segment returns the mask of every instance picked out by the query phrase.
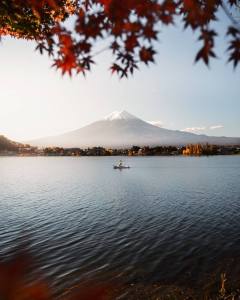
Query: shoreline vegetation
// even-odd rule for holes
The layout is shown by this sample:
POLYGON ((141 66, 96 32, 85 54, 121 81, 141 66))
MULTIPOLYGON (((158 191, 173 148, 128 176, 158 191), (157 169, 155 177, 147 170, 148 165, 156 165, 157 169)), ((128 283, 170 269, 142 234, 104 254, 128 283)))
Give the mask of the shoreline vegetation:
POLYGON ((70 156, 74 157, 101 156, 139 156, 137 157, 144 156, 204 156, 227 155, 240 155, 240 146, 224 146, 208 145, 192 144, 184 147, 164 146, 148 147, 150 146, 142 147, 134 146, 128 149, 127 148, 121 149, 108 149, 101 147, 96 147, 84 149, 78 148, 71 148, 51 147, 41 148, 41 149, 27 145, 26 147, 22 147, 16 150, 0 150, 0 156, 15 156, 19 157, 36 156, 49 156, 64 157, 70 156))
POLYGON ((53 147, 49 147, 41 148, 35 147, 28 144, 23 144, 12 141, 1 135, 0 136, 0 156, 177 156, 181 155, 188 156, 193 156, 226 155, 236 155, 240 154, 240 145, 222 145, 200 144, 193 144, 177 146, 140 146, 136 145, 128 148, 120 148, 116 149, 112 148, 96 147, 86 148, 84 149, 75 147, 73 148, 53 147))

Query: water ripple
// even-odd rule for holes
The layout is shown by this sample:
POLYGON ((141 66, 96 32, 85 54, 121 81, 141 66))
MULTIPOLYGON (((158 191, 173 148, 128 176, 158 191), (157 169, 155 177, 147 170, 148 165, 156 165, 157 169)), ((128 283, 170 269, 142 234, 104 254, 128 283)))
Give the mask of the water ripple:
POLYGON ((73 285, 80 280, 95 279, 120 279, 126 282, 143 281, 162 281, 193 283, 198 281, 200 277, 219 268, 219 261, 225 262, 228 258, 234 259, 229 268, 240 275, 240 259, 238 255, 240 248, 240 218, 239 214, 240 204, 240 157, 230 157, 197 158, 132 158, 127 162, 134 167, 124 172, 116 172, 111 168, 114 158, 57 158, 53 159, 43 158, 25 160, 20 158, 0 158, 1 181, 0 188, 0 258, 5 260, 14 250, 15 246, 21 242, 21 234, 26 232, 29 237, 29 248, 35 257, 41 273, 50 278, 51 282, 62 289, 73 285))

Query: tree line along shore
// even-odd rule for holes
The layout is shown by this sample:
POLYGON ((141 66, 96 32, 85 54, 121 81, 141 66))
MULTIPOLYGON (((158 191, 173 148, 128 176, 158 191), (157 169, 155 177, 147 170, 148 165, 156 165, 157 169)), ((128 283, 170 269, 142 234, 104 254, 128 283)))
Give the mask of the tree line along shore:
POLYGON ((0 149, 0 155, 3 156, 177 156, 182 155, 186 156, 221 155, 235 155, 240 154, 240 147, 234 146, 225 146, 205 145, 201 145, 197 144, 195 145, 188 145, 184 147, 165 146, 147 147, 149 146, 143 147, 134 146, 129 149, 106 149, 102 147, 96 147, 84 149, 78 148, 72 148, 50 147, 42 148, 32 147, 28 145, 27 146, 12 150, 6 149, 0 149))
POLYGON ((2 135, 0 135, 0 155, 3 156, 154 156, 183 155, 187 156, 216 155, 231 155, 240 154, 240 145, 222 145, 200 144, 193 144, 182 146, 146 146, 142 147, 138 146, 133 146, 128 148, 116 149, 100 147, 93 147, 84 149, 75 147, 76 148, 50 147, 41 148, 30 146, 32 145, 18 143, 8 139, 2 135))

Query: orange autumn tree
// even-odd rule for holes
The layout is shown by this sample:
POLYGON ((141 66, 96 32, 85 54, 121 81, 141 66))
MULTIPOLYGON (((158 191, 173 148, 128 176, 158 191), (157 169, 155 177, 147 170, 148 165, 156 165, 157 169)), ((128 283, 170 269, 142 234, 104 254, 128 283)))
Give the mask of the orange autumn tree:
POLYGON ((213 30, 212 23, 217 21, 216 15, 222 8, 231 21, 231 26, 226 28, 226 32, 220 34, 227 34, 228 40, 227 50, 228 54, 228 61, 233 63, 236 68, 240 60, 240 21, 234 18, 232 11, 240 9, 239 0, 182 0, 78 0, 2 0, 0 6, 0 36, 12 36, 18 38, 31 39, 37 41, 37 48, 41 53, 47 52, 53 61, 53 65, 64 73, 71 75, 73 71, 84 74, 94 65, 94 47, 104 40, 114 57, 111 67, 112 72, 117 74, 121 77, 127 77, 129 73, 133 73, 138 67, 141 62, 147 64, 154 62, 156 51, 154 46, 158 36, 160 25, 163 24, 167 26, 173 24, 176 19, 180 20, 185 28, 190 27, 193 31, 197 31, 202 45, 195 58, 196 61, 203 60, 205 64, 209 64, 210 59, 216 57, 214 49, 217 32, 213 30), (66 21, 72 17, 70 26, 66 21))

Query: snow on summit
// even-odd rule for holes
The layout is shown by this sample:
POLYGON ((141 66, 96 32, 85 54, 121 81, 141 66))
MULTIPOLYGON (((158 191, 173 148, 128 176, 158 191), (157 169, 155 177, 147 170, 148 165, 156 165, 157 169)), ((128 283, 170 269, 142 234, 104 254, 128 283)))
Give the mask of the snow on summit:
POLYGON ((115 111, 111 113, 104 118, 104 120, 112 121, 115 120, 125 120, 134 119, 138 119, 138 118, 124 110, 122 111, 115 111))

